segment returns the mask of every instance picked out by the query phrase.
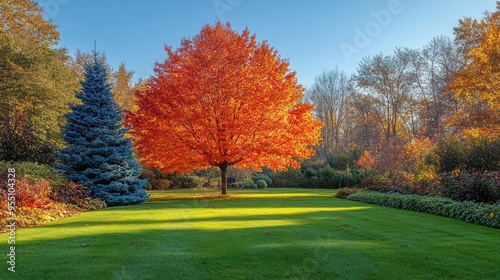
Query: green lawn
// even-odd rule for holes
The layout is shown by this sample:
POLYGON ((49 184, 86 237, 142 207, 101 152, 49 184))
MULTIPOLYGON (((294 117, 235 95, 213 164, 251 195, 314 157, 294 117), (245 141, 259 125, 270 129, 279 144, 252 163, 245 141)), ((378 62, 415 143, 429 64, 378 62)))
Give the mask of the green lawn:
POLYGON ((260 191, 230 191, 228 198, 221 198, 216 191, 176 191, 152 192, 152 197, 147 204, 124 207, 116 207, 82 214, 37 228, 18 229, 16 237, 16 273, 7 272, 7 234, 0 235, 1 268, 0 279, 427 279, 500 279, 500 230, 427 214, 382 207, 333 198, 331 190, 268 189, 260 191))

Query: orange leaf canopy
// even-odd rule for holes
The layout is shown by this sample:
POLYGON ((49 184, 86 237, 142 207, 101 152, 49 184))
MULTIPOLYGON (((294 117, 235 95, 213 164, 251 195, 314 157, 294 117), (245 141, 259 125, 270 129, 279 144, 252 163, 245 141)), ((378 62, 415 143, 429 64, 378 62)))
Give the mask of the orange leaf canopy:
POLYGON ((141 159, 150 167, 156 166, 168 172, 185 172, 212 166, 224 168, 230 166, 260 170, 263 165, 278 171, 290 166, 299 167, 298 159, 312 156, 314 152, 313 146, 319 141, 322 123, 312 117, 312 105, 300 102, 303 96, 303 87, 298 84, 294 72, 290 72, 288 62, 280 58, 277 52, 265 42, 257 43, 254 35, 250 37, 248 29, 239 34, 232 30, 230 25, 218 23, 214 26, 206 26, 193 39, 183 39, 181 47, 174 52, 171 47, 165 47, 169 57, 162 63, 157 63, 154 76, 148 88, 136 93, 140 110, 133 114, 129 113, 127 120, 141 159))

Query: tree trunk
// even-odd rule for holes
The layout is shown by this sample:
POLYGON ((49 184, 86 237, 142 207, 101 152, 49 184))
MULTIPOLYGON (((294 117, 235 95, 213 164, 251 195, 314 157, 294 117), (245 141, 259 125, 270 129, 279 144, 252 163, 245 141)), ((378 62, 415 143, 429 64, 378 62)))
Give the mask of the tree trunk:
POLYGON ((219 167, 221 171, 221 193, 222 195, 226 195, 227 193, 227 175, 226 173, 228 165, 225 161, 224 163, 220 164, 219 167))

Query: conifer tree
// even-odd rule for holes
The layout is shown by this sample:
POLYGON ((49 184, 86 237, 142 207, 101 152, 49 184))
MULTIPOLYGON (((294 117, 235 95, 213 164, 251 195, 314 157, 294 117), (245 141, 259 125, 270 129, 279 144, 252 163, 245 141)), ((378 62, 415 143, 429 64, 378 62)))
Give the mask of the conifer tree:
POLYGON ((134 157, 130 139, 123 137, 127 130, 122 126, 123 116, 121 109, 113 99, 110 86, 106 78, 106 69, 103 57, 94 52, 92 61, 85 66, 85 79, 82 83, 82 90, 76 95, 82 102, 72 107, 73 111, 66 116, 67 121, 64 131, 64 139, 67 145, 61 152, 61 163, 60 167, 65 173, 67 178, 75 182, 85 185, 90 189, 92 197, 103 200, 109 205, 126 205, 144 202, 148 197, 143 187, 147 181, 138 178, 141 172, 140 165, 134 157))

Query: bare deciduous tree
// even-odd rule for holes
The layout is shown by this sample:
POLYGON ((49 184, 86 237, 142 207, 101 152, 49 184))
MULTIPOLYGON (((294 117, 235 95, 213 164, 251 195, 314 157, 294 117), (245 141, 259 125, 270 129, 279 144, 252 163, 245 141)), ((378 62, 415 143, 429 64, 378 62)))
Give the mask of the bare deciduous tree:
POLYGON ((355 80, 360 91, 364 94, 372 97, 377 113, 386 141, 396 138, 401 131, 401 127, 408 124, 408 119, 402 119, 408 112, 408 106, 412 100, 412 94, 415 84, 415 78, 412 62, 418 54, 417 51, 406 49, 397 49, 393 55, 387 56, 380 54, 376 56, 364 58, 360 63, 355 80))
POLYGON ((315 111, 316 117, 320 119, 325 124, 322 130, 322 140, 317 149, 318 155, 323 156, 337 150, 341 147, 344 142, 342 138, 344 131, 344 125, 346 120, 347 100, 351 91, 350 83, 349 79, 345 73, 336 69, 337 70, 325 71, 321 75, 317 76, 313 85, 307 92, 307 97, 311 103, 315 106, 315 111))
POLYGON ((440 36, 432 39, 430 43, 423 48, 418 59, 414 61, 416 84, 416 93, 421 107, 419 115, 422 122, 422 134, 433 139, 439 138, 443 136, 447 129, 446 120, 456 109, 456 100, 452 99, 452 94, 445 91, 446 88, 452 80, 452 74, 460 69, 461 56, 456 45, 446 36, 440 36))

